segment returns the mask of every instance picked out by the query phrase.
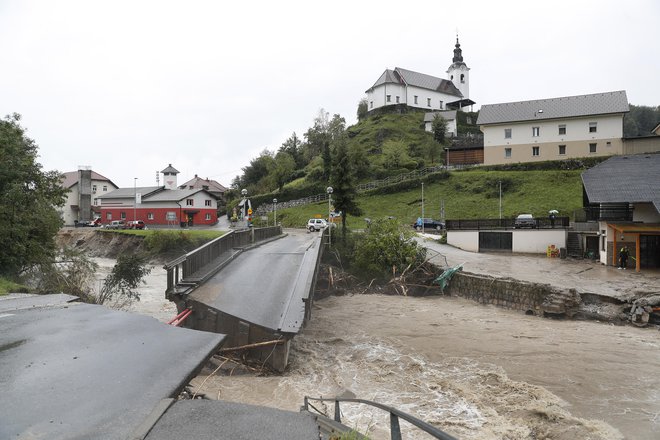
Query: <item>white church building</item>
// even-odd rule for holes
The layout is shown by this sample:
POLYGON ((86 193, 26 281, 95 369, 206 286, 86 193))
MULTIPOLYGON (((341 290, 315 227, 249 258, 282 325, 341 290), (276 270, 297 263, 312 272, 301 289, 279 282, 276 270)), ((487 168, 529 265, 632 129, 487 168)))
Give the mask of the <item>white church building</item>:
POLYGON ((393 70, 387 69, 366 92, 369 111, 388 106, 404 105, 429 111, 458 110, 466 107, 470 107, 475 103, 469 99, 469 69, 463 59, 459 41, 457 36, 452 63, 447 70, 447 79, 437 77, 397 67, 393 70))

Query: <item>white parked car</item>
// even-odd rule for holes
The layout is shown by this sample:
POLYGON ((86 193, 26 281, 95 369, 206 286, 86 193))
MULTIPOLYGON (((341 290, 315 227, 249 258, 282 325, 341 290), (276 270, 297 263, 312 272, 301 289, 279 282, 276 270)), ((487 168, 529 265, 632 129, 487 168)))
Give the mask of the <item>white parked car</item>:
MULTIPOLYGON (((318 231, 327 227, 328 226, 328 222, 324 219, 312 218, 314 219, 309 219, 307 225, 307 229, 311 232, 318 231)), ((331 227, 337 226, 332 223, 331 222, 331 227)))

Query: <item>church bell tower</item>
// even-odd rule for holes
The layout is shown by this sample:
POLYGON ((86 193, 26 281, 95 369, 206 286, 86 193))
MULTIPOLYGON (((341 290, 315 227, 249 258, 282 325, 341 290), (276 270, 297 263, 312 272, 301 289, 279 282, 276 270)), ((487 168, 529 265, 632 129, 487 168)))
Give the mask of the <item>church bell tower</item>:
POLYGON ((457 34, 457 36, 452 63, 447 71, 448 79, 460 90, 463 95, 463 99, 469 99, 469 69, 463 60, 462 51, 457 34))

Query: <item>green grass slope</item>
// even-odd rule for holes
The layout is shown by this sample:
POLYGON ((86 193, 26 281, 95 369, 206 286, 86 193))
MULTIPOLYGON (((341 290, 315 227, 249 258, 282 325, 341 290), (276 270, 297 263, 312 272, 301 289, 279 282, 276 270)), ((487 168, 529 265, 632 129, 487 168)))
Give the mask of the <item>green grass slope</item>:
MULTIPOLYGON (((551 209, 559 210, 559 215, 573 217, 573 211, 580 209, 582 205, 581 170, 567 171, 550 170, 546 171, 488 171, 473 169, 466 171, 454 171, 441 181, 424 183, 424 209, 426 217, 440 218, 440 204, 444 200, 445 218, 453 219, 499 218, 499 182, 502 182, 502 207, 503 217, 510 218, 522 213, 530 213, 538 217, 545 217, 551 209)), ((358 218, 348 217, 349 228, 364 228, 364 218, 375 218, 393 216, 405 224, 411 223, 421 214, 422 190, 421 182, 413 188, 397 192, 382 188, 379 194, 363 194, 357 199, 364 214, 358 218)), ((304 227, 308 218, 317 216, 328 217, 328 206, 327 202, 294 208, 278 210, 278 221, 286 227, 304 227)))

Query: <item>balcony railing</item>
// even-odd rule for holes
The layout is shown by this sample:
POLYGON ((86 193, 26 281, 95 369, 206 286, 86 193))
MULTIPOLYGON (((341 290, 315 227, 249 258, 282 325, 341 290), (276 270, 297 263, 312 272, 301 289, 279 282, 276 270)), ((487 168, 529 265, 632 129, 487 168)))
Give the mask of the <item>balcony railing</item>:
MULTIPOLYGON (((508 229, 516 229, 515 219, 510 218, 504 219, 469 219, 447 220, 446 225, 447 230, 479 230, 508 229)), ((570 224, 570 217, 556 217, 553 219, 543 217, 534 219, 534 229, 567 229, 570 224)))
POLYGON ((584 213, 585 211, 587 221, 633 221, 633 208, 629 206, 613 206, 602 205, 598 206, 589 206, 584 208, 584 213))

